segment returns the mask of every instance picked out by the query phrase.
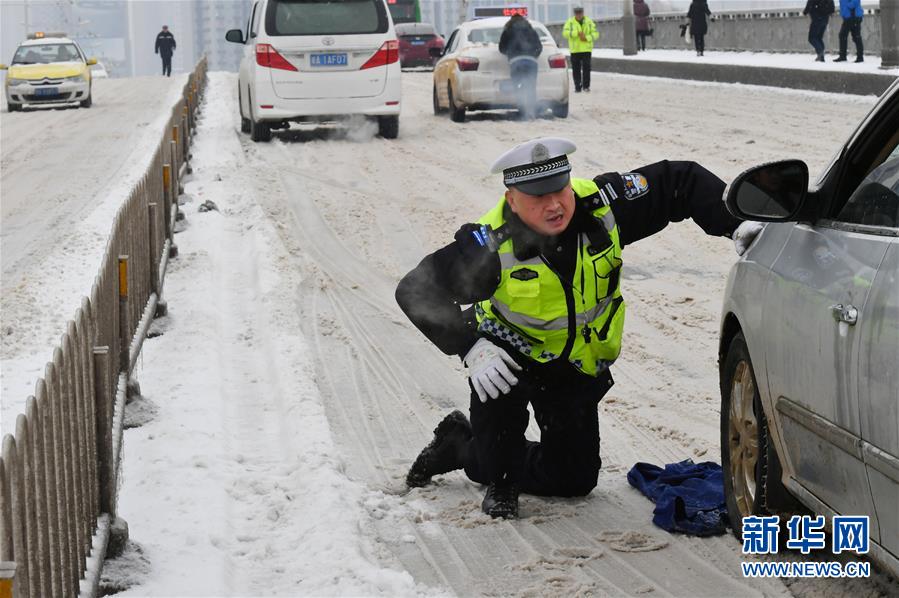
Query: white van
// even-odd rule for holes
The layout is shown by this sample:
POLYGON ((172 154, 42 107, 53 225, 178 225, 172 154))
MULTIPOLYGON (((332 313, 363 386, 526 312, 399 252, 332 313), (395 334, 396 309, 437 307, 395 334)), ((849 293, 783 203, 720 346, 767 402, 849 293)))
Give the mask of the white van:
POLYGON ((287 128, 290 122, 326 122, 344 115, 362 115, 377 119, 381 137, 397 138, 401 96, 401 74, 398 42, 385 0, 255 0, 246 30, 234 29, 227 32, 226 40, 245 45, 239 73, 239 105, 242 132, 250 133, 254 141, 270 141, 272 129, 287 128))

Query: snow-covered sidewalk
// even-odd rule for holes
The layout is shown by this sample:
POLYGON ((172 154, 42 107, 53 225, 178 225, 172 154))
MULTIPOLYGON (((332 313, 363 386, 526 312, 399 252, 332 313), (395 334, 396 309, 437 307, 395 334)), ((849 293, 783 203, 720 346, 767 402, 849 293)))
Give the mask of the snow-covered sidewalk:
POLYGON ((812 52, 801 54, 789 53, 741 52, 707 50, 702 57, 697 57, 695 51, 691 49, 678 50, 668 49, 649 49, 632 56, 625 56, 620 48, 598 48, 593 50, 593 56, 597 58, 631 60, 646 60, 666 62, 704 63, 708 64, 812 70, 820 71, 899 75, 899 69, 880 69, 881 59, 876 56, 866 56, 863 64, 850 61, 838 63, 833 62, 834 53, 828 54, 826 63, 816 62, 812 52))
POLYGON ((106 586, 133 586, 124 595, 156 596, 343 595, 407 595, 427 592, 406 572, 379 566, 365 502, 377 494, 345 476, 325 415, 296 307, 301 278, 277 231, 257 202, 266 182, 248 160, 237 131, 233 78, 212 72, 193 151, 194 175, 185 183, 187 228, 176 237, 181 255, 171 263, 164 287, 171 314, 153 325, 163 335, 147 340, 137 373, 144 395, 126 408, 127 420, 146 422, 125 432, 123 474, 118 513, 129 522, 132 544, 122 559, 107 562, 104 573, 106 586), (214 199, 218 209, 199 211, 201 203, 214 199))

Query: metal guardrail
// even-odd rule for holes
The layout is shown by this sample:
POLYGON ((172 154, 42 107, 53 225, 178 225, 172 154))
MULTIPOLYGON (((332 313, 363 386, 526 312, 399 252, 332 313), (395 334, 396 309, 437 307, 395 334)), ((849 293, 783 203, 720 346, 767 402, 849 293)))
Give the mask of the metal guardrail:
POLYGON ((95 595, 111 523, 115 518, 121 461, 122 421, 127 383, 149 326, 159 307, 167 260, 177 252, 173 239, 181 177, 188 168, 189 146, 199 102, 205 88, 207 63, 204 57, 191 73, 155 153, 151 165, 117 213, 97 278, 69 324, 25 408, 16 421, 15 434, 3 437, 0 464, 0 597, 66 596, 95 595))

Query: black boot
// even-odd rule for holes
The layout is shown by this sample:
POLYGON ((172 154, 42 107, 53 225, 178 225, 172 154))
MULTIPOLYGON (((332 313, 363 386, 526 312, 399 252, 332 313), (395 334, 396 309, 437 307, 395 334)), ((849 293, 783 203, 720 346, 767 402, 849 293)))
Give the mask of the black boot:
POLYGON ((855 63, 859 63, 864 62, 864 57, 860 55, 856 58, 855 63))
POLYGON ((420 453, 411 467, 406 477, 406 483, 409 488, 426 486, 431 480, 432 476, 460 469, 464 466, 463 457, 463 452, 467 443, 472 437, 471 425, 463 413, 457 410, 445 417, 434 430, 434 438, 420 453))
POLYGON ((835 62, 846 62, 847 60, 848 59, 844 56, 840 56, 833 61, 835 62))
POLYGON ((518 518, 519 512, 519 490, 517 486, 513 484, 503 483, 493 483, 488 488, 482 503, 482 511, 493 518, 513 519, 518 518))

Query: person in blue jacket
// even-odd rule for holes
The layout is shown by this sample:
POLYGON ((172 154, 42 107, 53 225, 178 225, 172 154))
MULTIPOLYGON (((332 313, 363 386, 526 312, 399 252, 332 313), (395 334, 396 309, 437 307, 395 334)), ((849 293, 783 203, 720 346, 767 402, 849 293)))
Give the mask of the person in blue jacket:
POLYGON ((843 20, 839 33, 840 54, 838 58, 834 62, 843 62, 847 60, 848 35, 851 33, 853 41, 856 47, 857 56, 855 62, 859 63, 864 61, 864 55, 863 42, 861 34, 861 27, 863 16, 863 10, 861 4, 861 0, 840 0, 840 12, 843 20))

